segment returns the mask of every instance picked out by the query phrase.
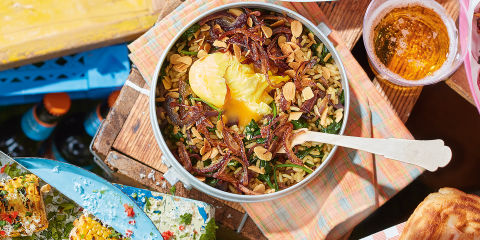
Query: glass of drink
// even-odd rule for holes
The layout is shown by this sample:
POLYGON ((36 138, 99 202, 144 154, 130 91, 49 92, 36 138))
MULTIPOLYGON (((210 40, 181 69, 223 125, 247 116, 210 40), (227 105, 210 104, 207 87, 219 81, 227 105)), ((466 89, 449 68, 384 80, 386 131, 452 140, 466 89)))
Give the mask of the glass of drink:
POLYGON ((365 16, 363 25, 364 29, 363 34, 364 44, 368 54, 370 65, 380 81, 387 81, 396 85, 407 87, 423 86, 445 80, 453 74, 462 63, 462 59, 456 24, 442 6, 433 0, 375 0, 370 3, 365 16))

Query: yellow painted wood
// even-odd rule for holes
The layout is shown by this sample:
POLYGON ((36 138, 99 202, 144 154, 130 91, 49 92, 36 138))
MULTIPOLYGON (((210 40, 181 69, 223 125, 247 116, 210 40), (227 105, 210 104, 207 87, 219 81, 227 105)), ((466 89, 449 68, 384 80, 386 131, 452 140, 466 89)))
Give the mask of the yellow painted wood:
POLYGON ((157 17, 156 8, 160 4, 152 4, 152 0, 0 0, 0 66, 61 51, 99 43, 107 41, 119 42, 115 39, 122 39, 135 36, 145 31, 153 25, 157 17))

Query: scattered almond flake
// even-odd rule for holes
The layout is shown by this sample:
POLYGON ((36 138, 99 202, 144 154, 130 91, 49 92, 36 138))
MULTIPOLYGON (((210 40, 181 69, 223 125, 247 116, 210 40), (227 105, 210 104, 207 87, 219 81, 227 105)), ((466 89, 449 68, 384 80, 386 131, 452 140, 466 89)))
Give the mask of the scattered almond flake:
POLYGON ((147 176, 145 174, 141 173, 140 172, 139 176, 142 180, 143 179, 147 176))
POLYGON ((271 37, 273 33, 272 29, 264 25, 261 25, 262 32, 263 32, 266 38, 270 38, 271 37))
POLYGON ((202 48, 204 48, 202 49, 206 51, 207 54, 210 50, 211 48, 211 45, 208 43, 205 43, 202 48))
POLYGON ((197 54, 197 58, 201 58, 207 56, 208 54, 205 50, 201 49, 202 50, 199 50, 197 54))
POLYGON ((217 40, 215 40, 213 44, 213 46, 221 48, 220 47, 226 48, 227 46, 228 45, 224 42, 217 40))
POLYGON ((207 24, 205 24, 201 26, 200 31, 204 31, 202 32, 210 30, 210 26, 207 24))
POLYGON ((289 115, 288 121, 295 120, 301 119, 300 118, 303 113, 301 112, 291 112, 289 115))
POLYGON ((172 83, 169 81, 168 77, 166 77, 162 79, 162 82, 165 89, 168 90, 172 87, 172 83))
POLYGON ((327 80, 329 79, 331 75, 329 69, 325 67, 322 67, 322 76, 327 80))
POLYGON ((290 67, 295 71, 299 68, 300 64, 299 62, 291 62, 287 65, 290 67))
POLYGON ((205 160, 209 159, 212 152, 212 150, 209 151, 202 156, 201 161, 205 161, 205 160))
POLYGON ((234 54, 237 60, 240 61, 241 59, 241 50, 239 46, 235 44, 233 44, 233 46, 234 54))
POLYGON ((343 114, 343 108, 339 108, 341 109, 337 109, 335 112, 335 122, 338 122, 336 123, 340 122, 341 118, 342 120, 343 114))
POLYGON ((174 64, 173 69, 176 71, 180 73, 186 72, 189 66, 185 64, 181 63, 180 63, 175 65, 174 64))
POLYGON ((177 60, 181 57, 179 54, 172 54, 169 59, 171 64, 178 64, 181 63, 177 60))
POLYGON ((253 21, 250 16, 249 18, 248 16, 247 23, 249 27, 252 27, 253 25, 253 21))
POLYGON ((198 138, 203 140, 203 138, 196 128, 197 127, 192 127, 191 130, 193 135, 198 138))
POLYGON ((154 170, 150 170, 152 171, 148 174, 147 178, 149 179, 153 179, 151 180, 155 181, 155 174, 154 176, 155 172, 154 170))
POLYGON ((207 179, 203 176, 196 176, 197 179, 203 182, 207 179))
POLYGON ((243 11, 237 8, 231 8, 233 9, 228 9, 228 12, 232 14, 237 17, 241 15, 242 13, 243 15, 243 11))
POLYGON ((284 96, 287 101, 291 101, 294 100, 295 94, 295 84, 292 82, 287 82, 282 88, 282 92, 284 96))
POLYGON ((294 78, 296 73, 295 70, 289 69, 290 70, 286 70, 285 73, 285 75, 286 73, 289 77, 294 78))
POLYGON ((274 23, 270 25, 270 27, 274 27, 281 26, 285 24, 285 22, 282 18, 281 20, 279 20, 274 23))
POLYGON ((217 148, 212 148, 210 156, 210 158, 214 159, 212 158, 215 158, 218 154, 219 152, 217 148))
POLYGON ((314 97, 314 95, 312 89, 309 87, 307 87, 303 89, 302 92, 302 97, 305 101, 310 99, 314 97))
POLYGON ((302 34, 303 28, 303 24, 296 20, 293 20, 291 23, 291 28, 292 34, 294 37, 298 37, 302 34))
POLYGON ((190 66, 191 65, 193 60, 192 59, 190 56, 183 56, 175 60, 188 66, 190 66))
POLYGON ((272 153, 270 152, 262 146, 258 146, 254 148, 254 151, 258 158, 265 161, 270 161, 272 158, 272 153))
POLYGON ((254 187, 253 191, 257 193, 263 194, 265 191, 265 185, 261 183, 259 184, 258 185, 254 187))
POLYGON ((315 39, 313 33, 311 32, 309 32, 308 35, 307 35, 310 40, 314 43, 315 43, 315 39))
POLYGON ((332 56, 330 52, 324 57, 323 61, 326 62, 330 59, 331 55, 332 56))
POLYGON ((256 166, 249 166, 248 169, 260 174, 265 174, 265 169, 263 168, 259 168, 256 166))

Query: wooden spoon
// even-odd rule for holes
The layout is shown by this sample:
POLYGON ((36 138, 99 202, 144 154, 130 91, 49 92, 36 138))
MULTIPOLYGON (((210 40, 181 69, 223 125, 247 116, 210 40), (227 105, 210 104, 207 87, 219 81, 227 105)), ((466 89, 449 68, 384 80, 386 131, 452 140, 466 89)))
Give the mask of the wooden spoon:
MULTIPOLYGON (((435 171, 440 167, 444 167, 450 162, 452 155, 451 149, 447 146, 445 146, 444 141, 439 139, 435 140, 412 140, 391 138, 387 139, 367 138, 330 134, 312 131, 305 129, 299 129, 294 132, 294 136, 291 147, 307 142, 317 142, 341 146, 349 148, 361 150, 372 153, 385 156, 387 158, 419 166, 431 171, 435 171)), ((283 153, 286 151, 282 148, 278 153, 283 153)))

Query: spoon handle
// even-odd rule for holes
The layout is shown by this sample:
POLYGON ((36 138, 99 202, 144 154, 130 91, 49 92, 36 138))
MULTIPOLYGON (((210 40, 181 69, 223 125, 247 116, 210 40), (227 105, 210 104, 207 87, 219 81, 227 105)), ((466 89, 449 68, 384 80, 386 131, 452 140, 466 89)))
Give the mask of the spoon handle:
POLYGON ((438 167, 443 167, 448 164, 452 156, 452 153, 449 147, 444 145, 443 140, 417 140, 397 139, 393 138, 385 139, 365 138, 339 135, 329 134, 318 132, 309 131, 294 138, 294 142, 300 141, 302 142, 311 141, 331 144, 364 151, 384 156, 389 159, 396 160, 422 167, 430 171, 434 171, 438 169, 438 167))

